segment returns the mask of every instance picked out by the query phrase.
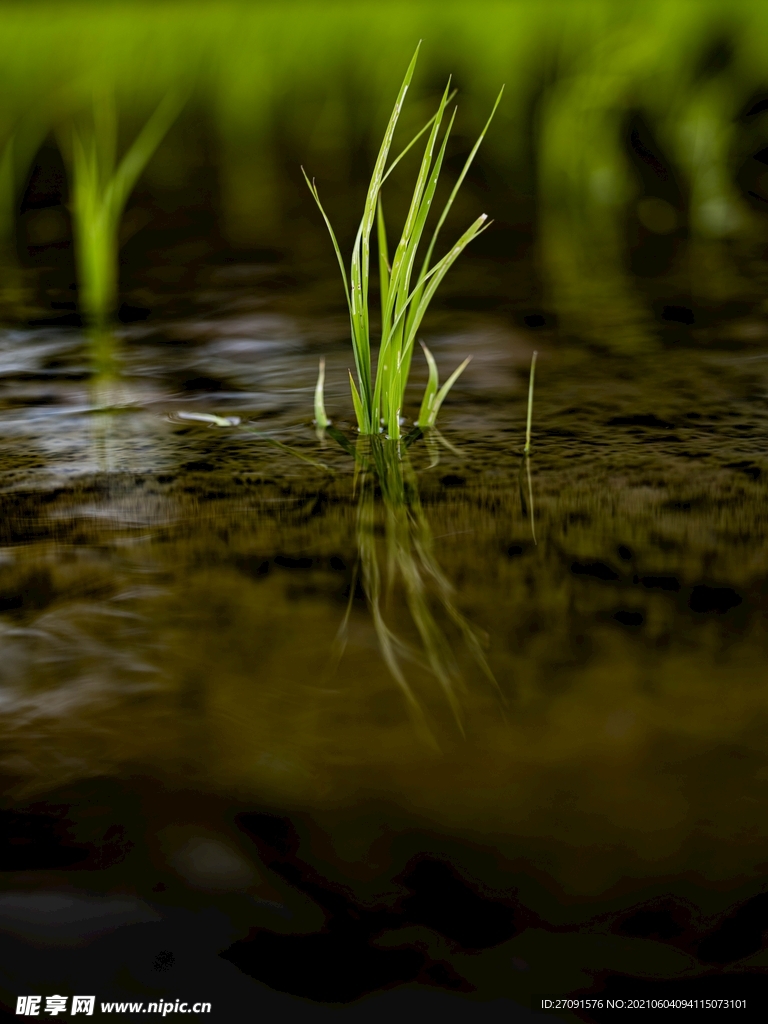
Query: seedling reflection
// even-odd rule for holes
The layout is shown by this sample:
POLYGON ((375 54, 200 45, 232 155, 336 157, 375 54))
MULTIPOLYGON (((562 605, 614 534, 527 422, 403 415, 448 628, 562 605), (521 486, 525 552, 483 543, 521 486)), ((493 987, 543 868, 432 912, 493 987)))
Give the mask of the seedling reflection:
POLYGON ((339 432, 331 428, 328 433, 356 458, 355 486, 358 494, 356 522, 357 561, 350 586, 350 599, 335 642, 333 669, 338 664, 346 646, 353 599, 358 581, 364 593, 385 664, 401 691, 420 732, 434 743, 418 693, 424 691, 424 684, 430 677, 437 682, 459 730, 464 733, 461 704, 464 681, 448 631, 450 624, 487 680, 498 690, 498 686, 484 654, 480 633, 456 607, 454 590, 437 563, 431 529, 420 501, 417 477, 407 448, 425 435, 417 428, 400 442, 376 436, 360 437, 354 446, 339 432), (401 633, 409 627, 393 625, 398 616, 402 624, 404 610, 418 641, 404 639, 401 633))

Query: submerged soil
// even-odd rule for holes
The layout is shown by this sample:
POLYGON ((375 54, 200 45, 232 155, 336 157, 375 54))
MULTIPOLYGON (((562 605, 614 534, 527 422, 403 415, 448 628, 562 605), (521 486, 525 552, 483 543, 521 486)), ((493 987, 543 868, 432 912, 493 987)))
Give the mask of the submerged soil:
POLYGON ((443 409, 439 437, 413 436, 379 463, 350 429, 344 325, 250 308, 121 331, 122 376, 93 381, 81 332, 53 327, 6 333, 0 341, 0 677, 1 867, 0 984, 9 1007, 19 992, 97 992, 97 999, 210 998, 216 1020, 242 1020, 244 1011, 384 1021, 408 1006, 460 1020, 527 1020, 541 995, 761 998, 766 986, 768 768, 766 662, 768 357, 751 343, 701 343, 629 357, 599 355, 478 316, 438 323, 431 344, 444 377, 468 353, 474 358, 443 409), (309 419, 318 357, 328 357, 327 408, 343 438, 316 435, 309 419), (532 456, 521 455, 531 340, 539 349, 532 456), (238 425, 216 426, 187 418, 190 413, 240 418, 238 425))

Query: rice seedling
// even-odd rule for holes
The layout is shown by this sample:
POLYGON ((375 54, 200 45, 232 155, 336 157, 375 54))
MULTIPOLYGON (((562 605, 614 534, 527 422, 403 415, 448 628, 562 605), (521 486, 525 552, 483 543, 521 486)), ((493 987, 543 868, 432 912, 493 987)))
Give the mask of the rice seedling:
MULTIPOLYGON (((449 80, 434 116, 388 166, 388 161, 395 130, 418 58, 418 46, 401 86, 378 153, 353 248, 349 276, 335 234, 313 181, 303 174, 330 233, 342 278, 349 311, 357 384, 350 371, 350 387, 359 432, 365 435, 378 434, 383 426, 389 438, 399 440, 404 396, 409 376, 414 343, 425 314, 440 283, 463 250, 489 226, 486 213, 480 215, 441 258, 433 262, 435 247, 441 230, 499 104, 504 89, 499 94, 488 119, 468 157, 438 219, 415 280, 414 269, 439 179, 455 114, 455 109, 439 142, 440 132, 452 94, 449 80), (382 200, 382 186, 395 167, 425 132, 427 139, 402 233, 390 261, 382 200), (379 347, 375 371, 372 362, 369 302, 371 239, 375 221, 377 233, 381 319, 379 347)), ((466 365, 466 360, 439 390, 436 363, 425 346, 430 375, 420 412, 420 425, 433 426, 443 400, 466 365)), ((316 413, 322 405, 322 383, 319 379, 315 403, 316 413)))
POLYGON ((445 398, 453 385, 470 361, 471 356, 464 360, 443 385, 439 387, 439 378, 437 366, 433 356, 425 344, 421 343, 429 368, 429 375, 416 425, 421 427, 434 428, 438 413, 445 398))
POLYGON ((62 140, 64 150, 70 154, 73 176, 73 214, 80 303, 86 319, 97 339, 105 337, 109 319, 117 305, 117 263, 119 227, 125 205, 137 180, 180 111, 184 101, 179 93, 171 92, 163 99, 120 161, 117 156, 117 115, 114 99, 107 91, 94 96, 91 117, 83 123, 72 125, 71 138, 62 140))

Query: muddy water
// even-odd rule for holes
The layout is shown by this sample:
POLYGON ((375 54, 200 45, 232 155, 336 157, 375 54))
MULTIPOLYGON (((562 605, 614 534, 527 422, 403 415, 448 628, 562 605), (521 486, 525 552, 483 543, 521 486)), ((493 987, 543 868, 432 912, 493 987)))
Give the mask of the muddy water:
POLYGON ((0 916, 1 984, 9 1006, 21 991, 96 992, 99 999, 211 998, 218 1020, 236 1020, 244 1010, 386 1020, 407 1005, 468 1020, 523 1019, 541 995, 714 996, 757 999, 765 989, 768 764, 766 662, 768 360, 754 343, 706 343, 629 358, 605 357, 477 317, 440 322, 431 343, 444 376, 468 353, 474 359, 443 410, 440 436, 411 435, 401 446, 360 444, 350 426, 343 324, 243 309, 122 332, 120 376, 93 381, 78 331, 8 331, 1 340, 0 757, 3 791, 0 916), (339 432, 317 437, 309 419, 318 357, 328 359, 327 407, 339 432), (528 361, 534 340, 539 353, 532 457, 522 457, 528 361), (240 419, 226 427, 188 418, 191 413, 240 419))

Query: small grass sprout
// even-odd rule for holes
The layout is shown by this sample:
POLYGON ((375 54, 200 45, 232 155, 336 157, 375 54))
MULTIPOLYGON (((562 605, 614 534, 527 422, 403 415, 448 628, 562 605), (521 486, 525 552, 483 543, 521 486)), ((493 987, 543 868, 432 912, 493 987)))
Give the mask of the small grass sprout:
POLYGON ((451 375, 441 388, 439 385, 439 378, 437 366, 433 356, 425 344, 421 343, 429 368, 429 376, 416 425, 422 428, 434 428, 439 410, 447 394, 470 361, 471 357, 467 357, 464 361, 451 375))
MULTIPOLYGON (((331 236, 347 297, 357 381, 350 371, 350 388, 359 431, 363 435, 379 434, 382 424, 390 438, 399 439, 404 395, 409 376, 414 343, 422 320, 440 283, 463 250, 490 225, 485 213, 479 216, 442 257, 433 262, 436 243, 441 230, 499 104, 504 89, 499 93, 490 116, 464 164, 433 231, 419 270, 414 268, 437 187, 455 113, 455 109, 440 140, 440 131, 453 93, 449 79, 435 114, 388 167, 387 163, 396 127, 420 52, 417 46, 397 96, 374 167, 352 253, 349 276, 332 225, 322 205, 314 182, 302 171, 331 236), (381 193, 385 180, 413 145, 427 132, 427 139, 406 219, 398 242, 390 259, 381 193), (376 224, 381 310, 381 331, 375 372, 372 363, 369 306, 371 239, 376 224)), ((456 371, 438 392, 435 362, 426 351, 430 374, 420 416, 424 426, 433 426, 442 401, 466 364, 456 371)))
POLYGON ((322 356, 319 361, 319 368, 317 381, 314 394, 314 423, 319 431, 324 431, 332 424, 326 413, 324 405, 325 360, 322 356))

